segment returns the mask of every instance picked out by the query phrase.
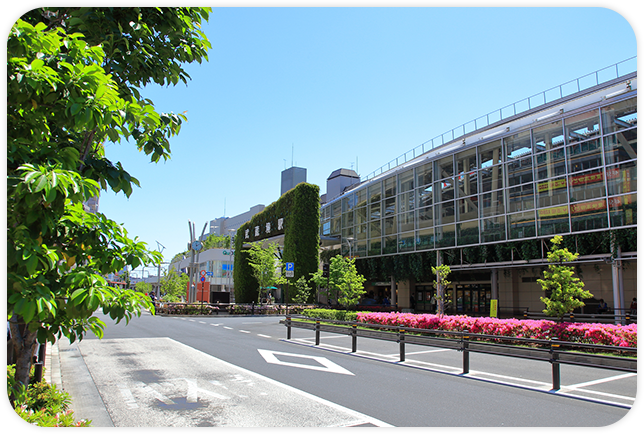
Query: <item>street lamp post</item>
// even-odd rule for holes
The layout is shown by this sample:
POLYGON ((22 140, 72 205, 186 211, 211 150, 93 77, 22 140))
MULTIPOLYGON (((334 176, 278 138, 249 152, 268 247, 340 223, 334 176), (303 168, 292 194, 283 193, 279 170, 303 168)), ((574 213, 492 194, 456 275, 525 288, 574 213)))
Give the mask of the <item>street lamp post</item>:
POLYGON ((352 237, 343 238, 343 240, 347 241, 347 243, 349 247, 349 259, 353 258, 352 257, 352 243, 354 240, 354 238, 352 237))

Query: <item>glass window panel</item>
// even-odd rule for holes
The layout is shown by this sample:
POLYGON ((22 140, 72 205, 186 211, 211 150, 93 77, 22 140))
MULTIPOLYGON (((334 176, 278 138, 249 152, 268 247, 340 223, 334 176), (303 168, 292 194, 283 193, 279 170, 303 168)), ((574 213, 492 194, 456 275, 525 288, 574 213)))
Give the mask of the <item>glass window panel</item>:
POLYGON ((355 224, 362 224, 367 222, 367 207, 363 207, 361 208, 356 209, 355 214, 355 224))
POLYGON ((569 224, 568 205, 562 205, 564 206, 559 206, 537 210, 537 223, 539 236, 545 236, 565 233, 569 233, 569 224))
POLYGON ((454 182, 453 178, 448 178, 441 181, 436 182, 435 184, 436 202, 440 202, 442 201, 454 199, 454 182))
POLYGON ((354 194, 349 194, 342 199, 342 211, 344 212, 349 211, 353 209, 355 205, 355 198, 354 194))
POLYGON ((424 187, 417 189, 417 207, 422 207, 430 205, 433 203, 433 185, 430 184, 424 187))
POLYGON ((478 175, 476 171, 474 171, 467 173, 462 173, 456 176, 457 188, 457 197, 463 197, 473 195, 478 193, 478 175))
POLYGON ((405 193, 399 195, 399 212, 403 212, 410 211, 414 210, 415 206, 415 192, 416 191, 412 190, 405 193))
POLYGON ((380 238, 382 234, 381 225, 381 221, 379 220, 373 220, 375 221, 371 221, 368 225, 368 238, 376 238, 380 239, 380 238))
POLYGON ((503 138, 503 140, 505 145, 506 161, 516 160, 532 153, 530 130, 529 130, 503 138))
POLYGON ((435 228, 435 237, 436 247, 446 247, 455 246, 455 224, 440 226, 435 228))
POLYGON ((602 199, 593 201, 576 203, 570 205, 571 220, 572 232, 589 231, 600 229, 608 228, 608 219, 606 199, 602 199))
POLYGON ((407 232, 409 233, 400 234, 398 237, 398 252, 405 252, 414 251, 414 245, 415 239, 414 232, 407 232))
POLYGON ((455 208, 454 201, 448 201, 434 206, 435 210, 435 214, 436 224, 454 223, 455 219, 455 208))
POLYGON ((396 216, 394 216, 383 219, 384 223, 384 234, 387 235, 391 235, 397 233, 397 227, 396 220, 397 222, 396 216))
POLYGON ((481 219, 481 242, 485 243, 486 242, 502 241, 506 239, 505 226, 505 217, 501 216, 487 219, 481 219))
POLYGON ((382 198, 382 182, 378 182, 373 185, 370 185, 368 188, 369 203, 379 202, 382 198))
POLYGON ((383 237, 383 254, 387 254, 396 253, 397 251, 397 237, 398 236, 394 235, 393 236, 389 236, 383 237))
POLYGON ((534 210, 515 214, 508 215, 508 223, 510 239, 517 239, 533 237, 536 235, 535 214, 534 210))
POLYGON ((535 156, 537 171, 537 180, 546 179, 561 175, 566 173, 564 148, 560 148, 549 152, 539 154, 535 156))
POLYGON ((416 231, 416 246, 417 250, 434 249, 434 228, 426 228, 428 229, 423 229, 416 231))
POLYGON ((501 140, 498 140, 478 147, 480 166, 480 168, 485 168, 495 164, 500 164, 502 157, 502 151, 501 140))
POLYGON ((372 203, 369 207, 370 219, 372 220, 381 218, 381 204, 382 203, 378 202, 376 203, 372 203))
POLYGON ((342 214, 342 227, 344 228, 355 225, 354 224, 354 214, 353 210, 348 212, 342 214))
POLYGON ((503 187, 503 165, 498 165, 479 170, 481 180, 480 187, 480 192, 485 192, 499 189, 503 187))
POLYGON ((388 216, 396 214, 396 197, 392 197, 392 198, 385 199, 383 202, 384 206, 384 216, 388 216))
POLYGON ((567 143, 573 143, 583 141, 598 135, 599 131, 599 108, 591 111, 583 113, 564 119, 567 143))
POLYGON ((453 156, 451 155, 440 159, 436 161, 436 167, 437 179, 441 179, 453 176, 454 174, 453 156))
POLYGON ((353 226, 351 227, 342 229, 342 238, 345 239, 350 238, 354 238, 354 230, 353 226))
POLYGON ((426 207, 428 208, 423 208, 416 211, 416 219, 418 223, 418 228, 425 228, 434 226, 433 213, 433 207, 426 207))
POLYGON ((327 221, 322 224, 322 235, 326 235, 326 236, 330 235, 331 231, 331 222, 329 221, 327 221))
POLYGON ((414 173, 412 168, 398 175, 399 188, 399 192, 405 192, 414 189, 414 173))
POLYGON ((564 177, 541 182, 537 184, 538 194, 538 207, 542 208, 544 207, 561 204, 567 202, 567 179, 564 177))
POLYGON ((396 195, 396 177, 395 175, 391 177, 384 180, 384 197, 387 198, 391 197, 396 195))
POLYGON ((341 215, 341 202, 342 201, 338 200, 332 204, 331 207, 331 216, 334 217, 340 217, 341 215))
POLYGON ((486 193, 481 195, 481 216, 484 217, 496 215, 505 213, 503 190, 486 193))
POLYGON ((637 191, 637 161, 630 161, 632 162, 625 163, 615 166, 610 166, 606 168, 606 175, 608 186, 608 195, 611 196, 629 192, 637 191))
POLYGON ((339 216, 331 219, 331 234, 333 235, 340 234, 341 228, 341 217, 339 216))
POLYGON ((399 224, 398 232, 406 232, 415 229, 414 225, 415 219, 414 220, 415 215, 414 212, 403 213, 398 215, 398 226, 399 224))
POLYGON ((367 242, 365 241, 359 241, 355 243, 354 248, 354 256, 361 257, 363 257, 367 255, 367 242))
POLYGON ((512 161, 506 164, 506 168, 508 175, 508 186, 512 186, 527 183, 533 181, 533 176, 532 157, 525 157, 527 158, 517 159, 512 161))
POLYGON ((631 128, 637 126, 637 98, 621 101, 601 108, 602 118, 603 134, 607 134, 621 130, 631 128))
POLYGON ((420 166, 415 169, 417 182, 416 184, 418 187, 433 183, 432 172, 432 163, 427 163, 420 166))
POLYGON ((564 138, 562 121, 560 120, 532 129, 534 148, 535 153, 563 146, 564 144, 564 138))
POLYGON ((379 255, 383 252, 381 252, 382 243, 381 238, 376 238, 378 239, 371 239, 367 241, 368 255, 370 256, 374 256, 379 255))
POLYGON ((476 170, 478 166, 477 167, 476 152, 475 148, 469 150, 461 152, 456 154, 457 170, 457 174, 469 173, 476 170))
POLYGON ((367 237, 367 225, 366 223, 364 224, 360 224, 355 226, 355 230, 356 238, 360 240, 361 239, 366 239, 367 237))
POLYGON ((355 196, 356 194, 355 204, 356 202, 356 207, 362 207, 366 205, 367 201, 367 190, 368 189, 364 188, 363 189, 356 191, 355 196))
POLYGON ((637 129, 631 129, 614 134, 603 138, 605 156, 606 160, 606 164, 612 164, 618 162, 637 159, 637 129))
POLYGON ((463 223, 459 223, 456 225, 457 235, 457 245, 461 246, 465 245, 478 244, 479 242, 479 233, 478 220, 475 220, 463 223))
POLYGON ((606 196, 603 169, 597 169, 597 170, 586 172, 572 176, 568 179, 570 191, 571 201, 581 201, 589 199, 597 198, 606 196))
POLYGON ((459 199, 455 202, 457 202, 458 221, 464 221, 478 218, 478 196, 472 196, 467 198, 459 199))
POLYGON ((611 227, 615 227, 631 225, 637 225, 637 194, 628 194, 630 195, 618 196, 609 198, 610 216, 611 227))
POLYGON ((532 183, 526 184, 516 187, 508 189, 508 199, 507 204, 508 208, 508 212, 513 212, 529 210, 534 208, 534 188, 532 183))
POLYGON ((596 139, 574 144, 567 147, 569 173, 572 173, 597 167, 601 167, 602 163, 601 148, 600 139, 596 139))

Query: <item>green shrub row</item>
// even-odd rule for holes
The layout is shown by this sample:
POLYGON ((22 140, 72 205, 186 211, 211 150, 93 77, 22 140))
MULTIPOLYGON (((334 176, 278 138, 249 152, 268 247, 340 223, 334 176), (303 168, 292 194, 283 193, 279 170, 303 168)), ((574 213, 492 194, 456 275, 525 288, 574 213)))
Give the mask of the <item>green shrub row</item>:
POLYGON ((314 309, 306 309, 302 311, 302 315, 310 318, 314 318, 327 319, 341 321, 357 321, 358 312, 352 311, 348 311, 336 309, 325 309, 318 308, 314 309))

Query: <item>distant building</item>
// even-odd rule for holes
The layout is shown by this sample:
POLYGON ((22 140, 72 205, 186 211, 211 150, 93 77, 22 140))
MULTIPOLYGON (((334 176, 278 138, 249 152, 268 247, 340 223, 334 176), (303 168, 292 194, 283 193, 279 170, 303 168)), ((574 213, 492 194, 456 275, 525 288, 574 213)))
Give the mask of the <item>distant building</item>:
POLYGON ((306 182, 307 178, 307 169, 298 167, 292 167, 281 172, 281 191, 280 195, 282 195, 293 188, 300 183, 306 182))

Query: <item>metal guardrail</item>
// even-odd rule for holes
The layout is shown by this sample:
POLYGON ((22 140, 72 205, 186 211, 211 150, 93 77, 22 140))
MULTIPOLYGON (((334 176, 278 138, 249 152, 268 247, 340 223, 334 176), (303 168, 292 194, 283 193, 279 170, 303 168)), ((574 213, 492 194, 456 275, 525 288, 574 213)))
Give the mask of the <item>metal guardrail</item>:
MULTIPOLYGON (((624 309, 616 309, 612 312, 606 313, 595 313, 591 314, 579 313, 570 313, 564 316, 563 319, 576 322, 589 322, 619 324, 626 325, 633 324, 637 324, 637 314, 624 309)), ((541 319, 551 320, 554 319, 540 312, 530 312, 527 308, 523 313, 523 319, 543 320, 541 319)))
POLYGON ((557 340, 545 340, 477 334, 466 331, 458 332, 370 324, 354 322, 306 318, 315 322, 295 321, 288 315, 285 320, 279 321, 287 327, 287 339, 291 340, 291 328, 315 330, 315 346, 320 345, 320 334, 323 332, 348 335, 352 340, 352 353, 357 352, 357 339, 359 337, 398 342, 400 363, 405 361, 405 345, 410 344, 452 349, 462 352, 462 375, 470 372, 470 352, 481 353, 494 355, 530 359, 549 362, 552 367, 552 390, 559 390, 561 386, 560 366, 564 364, 630 372, 637 372, 637 359, 569 351, 564 351, 563 348, 582 350, 597 350, 623 352, 637 354, 637 348, 622 347, 576 343, 557 340), (515 343, 536 345, 540 347, 517 347, 515 343))
POLYGON ((630 58, 554 87, 491 112, 428 140, 394 159, 364 177, 360 177, 362 182, 366 181, 414 159, 428 151, 470 133, 521 113, 592 87, 626 75, 637 71, 637 55, 630 58))

